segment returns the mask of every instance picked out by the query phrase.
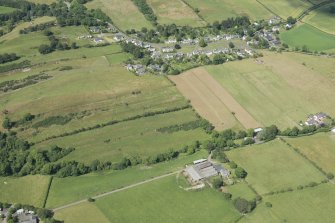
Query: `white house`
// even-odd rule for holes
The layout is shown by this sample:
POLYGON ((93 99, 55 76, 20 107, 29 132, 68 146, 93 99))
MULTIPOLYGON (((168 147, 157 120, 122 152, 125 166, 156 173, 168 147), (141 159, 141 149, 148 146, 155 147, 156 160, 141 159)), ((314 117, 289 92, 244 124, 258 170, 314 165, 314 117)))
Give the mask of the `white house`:
POLYGON ((331 130, 334 135, 335 133, 335 127, 331 130))

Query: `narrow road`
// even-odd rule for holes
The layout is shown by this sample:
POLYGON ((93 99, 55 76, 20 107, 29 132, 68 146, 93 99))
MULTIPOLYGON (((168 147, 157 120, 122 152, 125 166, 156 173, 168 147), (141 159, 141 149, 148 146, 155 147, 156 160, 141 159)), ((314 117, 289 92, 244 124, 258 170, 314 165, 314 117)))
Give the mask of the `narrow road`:
MULTIPOLYGON (((136 183, 120 188, 92 197, 93 199, 97 199, 119 192, 136 187, 150 182, 154 181, 170 176, 177 174, 181 170, 174 172, 166 174, 159 176, 146 180, 136 183)), ((87 202, 87 199, 85 199, 75 202, 62 206, 58 207, 53 209, 54 212, 64 209, 81 204, 82 203, 87 202)))

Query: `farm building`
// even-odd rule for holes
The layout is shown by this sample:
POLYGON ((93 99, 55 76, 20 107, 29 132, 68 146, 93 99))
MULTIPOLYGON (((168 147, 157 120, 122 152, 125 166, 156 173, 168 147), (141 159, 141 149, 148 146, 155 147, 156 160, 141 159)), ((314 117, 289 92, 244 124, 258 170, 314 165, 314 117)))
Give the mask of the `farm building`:
POLYGON ((221 166, 219 165, 215 165, 206 159, 201 159, 193 162, 194 165, 188 166, 187 165, 184 171, 185 173, 193 183, 197 183, 202 180, 213 176, 219 175, 219 174, 225 177, 228 177, 230 173, 229 172, 229 171, 225 169, 221 166))
POLYGON ((310 115, 306 121, 305 124, 309 126, 315 125, 316 126, 320 126, 324 125, 324 119, 326 119, 328 117, 327 114, 326 114, 322 112, 319 113, 318 113, 314 115, 310 115))

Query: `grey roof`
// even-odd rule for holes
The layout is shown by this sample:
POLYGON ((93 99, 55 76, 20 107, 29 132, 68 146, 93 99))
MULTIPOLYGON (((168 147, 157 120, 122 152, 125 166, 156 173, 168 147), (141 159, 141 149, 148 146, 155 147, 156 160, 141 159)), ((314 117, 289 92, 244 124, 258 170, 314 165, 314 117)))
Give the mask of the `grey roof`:
POLYGON ((203 177, 199 175, 199 174, 195 169, 193 166, 188 166, 185 170, 192 179, 192 180, 197 181, 203 179, 203 177))

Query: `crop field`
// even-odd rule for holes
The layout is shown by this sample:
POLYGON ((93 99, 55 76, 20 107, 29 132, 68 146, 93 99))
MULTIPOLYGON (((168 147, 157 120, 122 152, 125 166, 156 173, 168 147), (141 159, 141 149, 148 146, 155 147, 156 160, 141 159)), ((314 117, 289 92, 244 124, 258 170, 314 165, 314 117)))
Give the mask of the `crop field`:
POLYGON ((15 203, 28 204, 33 205, 37 207, 42 207, 48 188, 50 178, 49 176, 31 175, 29 176, 21 177, 17 178, 11 177, 0 177, 0 194, 1 202, 15 203))
POLYGON ((256 209, 253 213, 245 216, 240 222, 243 223, 251 223, 264 222, 264 218, 268 222, 278 223, 285 222, 316 222, 331 223, 334 221, 335 215, 333 208, 335 204, 334 195, 335 197, 335 185, 327 183, 313 188, 307 188, 303 190, 299 190, 282 194, 266 197, 264 198, 262 203, 256 209), (265 202, 270 202, 273 206, 269 208, 265 206, 265 202))
POLYGON ((47 141, 36 146, 38 148, 48 148, 52 145, 58 145, 64 147, 72 147, 77 149, 63 159, 68 160, 75 160, 89 164, 92 161, 97 159, 105 161, 109 160, 113 162, 119 161, 124 157, 130 157, 134 156, 145 157, 169 151, 169 149, 179 150, 186 145, 190 145, 197 140, 203 141, 209 137, 202 129, 198 129, 186 131, 180 131, 172 133, 161 133, 155 130, 161 128, 196 120, 195 113, 189 109, 184 111, 173 112, 166 114, 143 118, 132 121, 123 122, 118 124, 69 136, 47 141))
POLYGON ((325 171, 335 173, 335 135, 330 133, 320 133, 315 135, 306 137, 290 138, 284 139, 289 143, 296 148, 305 155, 311 160, 313 161, 325 171))
POLYGON ((209 188, 199 191, 185 191, 177 186, 175 175, 162 179, 121 192, 97 200, 96 204, 99 208, 111 222, 155 222, 162 221, 163 217, 165 222, 205 222, 209 219, 214 222, 234 222, 239 216, 238 212, 234 209, 231 202, 224 199, 220 193, 209 188), (201 206, 201 211, 198 210, 201 206), (158 207, 165 207, 158 209, 158 207))
POLYGON ((279 0, 275 1, 271 0, 259 0, 262 4, 275 13, 284 19, 285 19, 290 16, 295 17, 296 17, 301 13, 308 8, 312 6, 312 2, 305 0, 279 0))
POLYGON ((331 4, 328 4, 325 6, 319 8, 311 12, 307 16, 303 18, 303 21, 311 25, 316 27, 321 30, 331 34, 335 35, 335 28, 333 24, 335 24, 335 15, 330 12, 330 7, 335 7, 335 3, 331 4))
POLYGON ((184 0, 191 6, 200 10, 200 14, 207 22, 211 23, 215 21, 221 21, 228 18, 232 17, 241 16, 247 16, 254 20, 265 19, 269 19, 274 16, 260 4, 255 0, 236 0, 232 1, 226 0, 205 0, 207 1, 199 0, 184 0))
POLYGON ((13 12, 17 10, 16 8, 7 7, 3 6, 0 6, 0 14, 7 14, 13 12))
POLYGON ((180 0, 171 0, 167 1, 163 0, 149 0, 148 2, 154 11, 155 15, 157 15, 158 19, 158 23, 163 24, 170 24, 174 23, 177 25, 186 25, 198 27, 206 25, 206 22, 205 22, 200 18, 198 16, 189 6, 182 1, 180 0))
POLYGON ((122 30, 126 30, 133 29, 139 30, 143 27, 152 28, 152 26, 150 22, 146 20, 144 16, 133 3, 131 0, 94 0, 86 4, 87 9, 88 8, 100 9, 104 12, 111 18, 114 24, 122 30))
MULTIPOLYGON (((322 31, 312 26, 307 24, 303 24, 288 31, 280 34, 280 37, 282 41, 292 47, 298 47, 301 49, 305 44, 309 50, 314 51, 328 51, 333 52, 335 49, 335 35, 330 34, 322 31)), ((329 21, 331 20, 327 20, 325 21, 329 21)), ((331 27, 333 26, 328 26, 331 27)))
POLYGON ((239 128, 243 126, 246 128, 256 127, 260 125, 254 120, 238 102, 209 75, 206 70, 202 68, 194 69, 177 76, 170 76, 170 79, 176 83, 178 88, 191 102, 198 113, 210 121, 217 129, 232 128, 239 128))
POLYGON ((266 53, 264 57, 257 59, 250 59, 237 62, 232 62, 218 66, 209 66, 205 68, 234 98, 250 115, 263 125, 268 125, 275 124, 281 128, 285 128, 296 125, 301 121, 305 121, 308 115, 322 111, 327 113, 331 116, 335 116, 335 109, 328 100, 335 97, 334 88, 335 88, 334 75, 335 64, 332 58, 322 58, 323 64, 318 63, 319 57, 290 53, 280 54, 266 53))
POLYGON ((300 185, 305 185, 313 181, 315 182, 319 182, 325 178, 319 171, 292 149, 288 148, 283 142, 276 140, 264 144, 233 150, 227 152, 228 157, 248 172, 248 175, 246 179, 258 193, 263 194, 289 188, 295 188, 300 185))
POLYGON ((170 161, 149 166, 138 165, 121 171, 109 171, 93 173, 77 177, 55 178, 52 183, 46 206, 49 208, 53 208, 83 199, 85 199, 89 196, 93 196, 129 185, 174 171, 181 170, 185 165, 190 163, 195 160, 202 158, 206 158, 208 154, 203 150, 191 155, 181 155, 176 159, 170 161))

